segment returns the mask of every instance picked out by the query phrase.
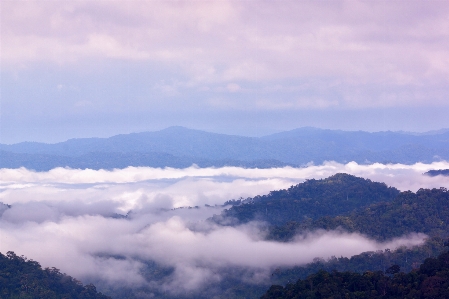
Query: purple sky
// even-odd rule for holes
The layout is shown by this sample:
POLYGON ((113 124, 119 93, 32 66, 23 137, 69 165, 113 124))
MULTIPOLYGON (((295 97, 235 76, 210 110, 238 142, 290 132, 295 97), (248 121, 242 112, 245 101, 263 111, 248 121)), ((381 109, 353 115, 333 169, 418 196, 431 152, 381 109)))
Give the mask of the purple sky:
POLYGON ((157 130, 175 125, 222 133, 257 136, 304 126, 351 130, 398 130, 423 131, 449 127, 449 2, 445 1, 127 1, 16 1, 2 0, 1 5, 1 121, 0 142, 11 143, 28 140, 55 142, 74 137, 109 136, 120 133, 157 130))

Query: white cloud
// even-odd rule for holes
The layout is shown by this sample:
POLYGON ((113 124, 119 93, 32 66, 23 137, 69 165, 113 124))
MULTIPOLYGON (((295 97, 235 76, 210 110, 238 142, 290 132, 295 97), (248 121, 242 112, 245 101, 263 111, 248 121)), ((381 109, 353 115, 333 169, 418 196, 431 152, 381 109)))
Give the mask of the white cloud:
POLYGON ((280 99, 277 101, 268 100, 268 99, 264 100, 260 100, 256 102, 256 106, 261 109, 266 110, 285 110, 292 109, 296 110, 303 109, 319 109, 337 107, 341 104, 339 101, 330 99, 314 98, 301 98, 294 100, 288 100, 280 99))
POLYGON ((424 235, 411 235, 384 243, 378 243, 358 234, 320 231, 299 236, 291 243, 265 241, 257 223, 251 223, 235 227, 220 227, 203 220, 221 212, 222 207, 204 207, 210 205, 221 204, 227 200, 267 193, 272 190, 284 188, 310 178, 324 178, 338 172, 345 172, 377 181, 382 181, 404 190, 416 190, 422 187, 449 187, 449 177, 425 177, 421 174, 430 169, 449 168, 449 162, 436 162, 432 164, 394 165, 359 165, 353 162, 346 164, 330 162, 321 165, 299 168, 245 169, 236 167, 171 169, 133 168, 109 171, 101 170, 77 170, 57 168, 47 172, 35 172, 24 169, 0 169, 2 179, 0 201, 13 206, 5 210, 0 220, 0 252, 11 250, 40 262, 45 266, 54 266, 71 275, 86 280, 93 279, 105 281, 110 284, 137 285, 154 285, 142 278, 141 271, 146 265, 142 261, 151 260, 163 266, 173 267, 174 271, 159 287, 168 290, 188 291, 221 280, 221 270, 229 267, 250 268, 253 274, 244 278, 250 281, 265 279, 272 269, 279 266, 298 265, 312 261, 314 257, 349 256, 365 251, 416 245, 423 241, 424 235), (112 218, 113 213, 126 213, 132 210, 127 219, 112 218), (200 206, 196 208, 172 209, 183 206, 200 206))
POLYGON ((44 3, 37 1, 4 1, 2 8, 2 60, 6 65, 31 61, 55 61, 59 63, 75 62, 92 57, 105 57, 117 59, 164 61, 177 64, 190 76, 209 81, 255 80, 278 79, 297 77, 330 77, 339 76, 347 80, 407 83, 417 83, 427 78, 449 79, 448 56, 444 50, 448 41, 446 16, 449 9, 445 2, 420 3, 339 1, 334 5, 324 6, 320 3, 287 1, 259 3, 227 1, 172 2, 110 1, 102 2, 82 1, 53 1, 44 3), (217 68, 222 70, 214 75, 205 74, 204 70, 217 68), (198 64, 208 66, 199 69, 198 64))
POLYGON ((279 243, 262 240, 256 228, 249 225, 238 227, 213 227, 207 232, 192 231, 181 218, 175 216, 166 220, 151 224, 141 218, 128 220, 106 218, 99 216, 79 216, 77 217, 66 217, 56 222, 50 220, 39 224, 35 222, 25 222, 21 224, 14 224, 5 219, 0 222, 0 231, 2 235, 1 251, 13 250, 39 261, 45 266, 55 266, 63 271, 80 278, 92 277, 107 281, 112 284, 146 285, 139 271, 143 268, 142 260, 152 260, 162 265, 174 268, 175 272, 167 283, 183 290, 197 289, 207 282, 220 280, 219 269, 234 266, 268 271, 274 267, 300 265, 312 261, 314 257, 349 256, 365 251, 370 251, 401 246, 411 246, 420 244, 425 235, 412 235, 382 244, 374 242, 361 235, 338 232, 321 232, 310 234, 289 243, 279 243), (113 256, 123 256, 115 260, 113 256))
POLYGON ((448 124, 444 112, 448 107, 449 66, 447 20, 449 9, 447 2, 361 1, 338 0, 326 5, 315 1, 18 1, 4 0, 1 9, 2 54, 2 141, 10 143, 28 140, 60 141, 71 137, 104 136, 127 132, 150 130, 176 125, 207 129, 215 128, 221 132, 256 135, 303 126, 311 126, 375 130, 415 130, 438 129, 448 124), (349 111, 359 111, 363 116, 351 115, 349 111), (384 121, 379 121, 379 115, 384 108, 384 121), (65 86, 56 93, 54 88, 60 84, 65 86))
MULTIPOLYGON (((66 184, 75 187, 79 184, 87 184, 98 189, 103 189, 109 186, 120 186, 120 184, 130 184, 141 183, 158 186, 181 186, 183 192, 192 188, 198 183, 199 184, 223 186, 223 190, 233 191, 228 184, 238 184, 246 189, 256 185, 260 188, 259 183, 270 182, 263 187, 264 192, 285 187, 290 184, 311 178, 324 178, 336 173, 341 172, 378 180, 403 190, 417 190, 414 186, 418 184, 422 187, 439 187, 438 184, 447 184, 447 177, 430 177, 421 175, 427 171, 433 169, 449 169, 449 161, 434 162, 430 164, 418 163, 410 165, 402 164, 386 164, 376 163, 367 165, 351 162, 344 164, 330 161, 320 165, 309 165, 303 168, 295 168, 291 167, 262 169, 232 167, 210 168, 201 168, 194 166, 183 169, 170 168, 130 167, 124 169, 104 170, 56 168, 46 172, 37 172, 28 170, 24 168, 12 169, 0 169, 0 174, 2 181, 0 188, 7 189, 24 189, 39 186, 54 186, 54 184, 66 184)), ((213 186, 211 190, 217 190, 213 186)), ((137 189, 134 185, 133 190, 137 189)))

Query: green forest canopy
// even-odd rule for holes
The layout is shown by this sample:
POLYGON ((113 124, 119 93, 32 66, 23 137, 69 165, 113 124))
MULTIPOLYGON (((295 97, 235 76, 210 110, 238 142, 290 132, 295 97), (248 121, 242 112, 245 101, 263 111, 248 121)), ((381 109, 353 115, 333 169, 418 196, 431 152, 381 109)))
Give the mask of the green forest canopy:
POLYGON ((96 291, 96 287, 92 284, 84 285, 79 281, 67 275, 62 273, 56 268, 47 268, 43 269, 39 263, 21 256, 17 256, 14 252, 9 251, 4 255, 0 252, 0 298, 35 299, 35 298, 50 299, 57 299, 61 298, 72 299, 109 299, 111 298, 96 291))

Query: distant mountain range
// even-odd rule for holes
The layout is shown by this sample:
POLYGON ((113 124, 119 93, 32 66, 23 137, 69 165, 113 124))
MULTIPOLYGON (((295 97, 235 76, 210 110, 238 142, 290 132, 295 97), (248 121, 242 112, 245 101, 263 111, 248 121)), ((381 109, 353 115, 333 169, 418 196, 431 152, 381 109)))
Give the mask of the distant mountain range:
POLYGON ((118 135, 108 138, 89 138, 71 139, 64 142, 52 144, 33 142, 24 142, 10 145, 0 144, 0 168, 16 168, 21 166, 40 171, 47 170, 58 166, 76 168, 108 169, 135 166, 167 167, 184 168, 196 163, 199 167, 216 166, 235 166, 264 168, 287 166, 300 166, 311 162, 318 164, 331 160, 343 163, 353 161, 360 163, 401 163, 410 164, 418 162, 430 162, 449 159, 449 130, 445 129, 426 133, 396 132, 374 132, 330 130, 306 127, 257 138, 213 133, 180 127, 172 127, 159 131, 118 135))

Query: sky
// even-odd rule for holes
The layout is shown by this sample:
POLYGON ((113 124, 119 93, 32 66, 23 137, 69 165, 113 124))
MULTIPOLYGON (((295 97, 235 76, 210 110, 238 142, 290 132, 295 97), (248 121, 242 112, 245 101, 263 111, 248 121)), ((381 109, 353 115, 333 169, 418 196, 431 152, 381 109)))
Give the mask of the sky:
POLYGON ((449 185, 449 176, 430 177, 422 174, 430 169, 449 168, 449 162, 419 163, 413 165, 391 164, 358 165, 355 161, 347 164, 328 162, 323 164, 301 168, 248 169, 235 167, 211 168, 192 167, 184 169, 133 167, 108 171, 100 170, 58 168, 45 172, 36 172, 25 169, 0 169, 0 244, 0 253, 11 251, 37 261, 44 267, 55 267, 85 283, 98 282, 107 286, 148 287, 152 290, 178 292, 202 291, 206 287, 219 282, 230 268, 243 273, 240 278, 248 282, 266 282, 276 268, 307 264, 315 258, 348 257, 359 253, 421 244, 426 236, 418 232, 380 243, 360 234, 341 231, 324 231, 304 232, 289 242, 265 241, 263 225, 256 222, 229 227, 215 225, 204 220, 225 209, 221 206, 226 200, 251 197, 286 188, 311 178, 319 179, 343 172, 385 183, 403 191, 410 190, 415 192, 420 188, 437 188, 449 185), (171 267, 175 270, 162 282, 144 278, 142 273, 148 260, 164 267, 171 267), (128 215, 127 219, 110 217, 115 214, 128 215), (180 208, 199 206, 194 209, 180 208))
POLYGON ((158 1, 18 1, 2 0, 1 5, 1 74, 0 143, 12 143, 26 141, 58 142, 77 137, 106 137, 121 133, 153 131, 176 125, 214 132, 251 136, 259 136, 305 126, 335 129, 376 131, 400 130, 421 132, 449 127, 449 1, 158 1))

